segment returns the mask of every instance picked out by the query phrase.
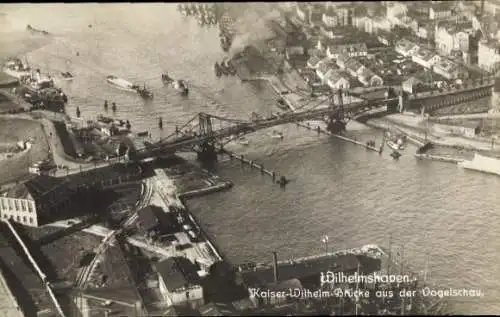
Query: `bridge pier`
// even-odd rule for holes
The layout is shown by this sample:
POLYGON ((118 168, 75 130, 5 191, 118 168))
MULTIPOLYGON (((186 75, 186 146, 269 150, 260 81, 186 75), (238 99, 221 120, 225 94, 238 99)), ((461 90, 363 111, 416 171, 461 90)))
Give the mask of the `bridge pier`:
POLYGON ((205 143, 200 145, 201 149, 197 154, 197 159, 202 162, 212 163, 217 161, 217 153, 213 144, 209 143, 205 143))

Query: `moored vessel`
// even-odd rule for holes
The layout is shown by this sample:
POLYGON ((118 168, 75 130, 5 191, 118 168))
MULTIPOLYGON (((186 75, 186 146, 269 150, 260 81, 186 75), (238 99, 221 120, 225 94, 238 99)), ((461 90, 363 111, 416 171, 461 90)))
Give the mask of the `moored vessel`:
POLYGON ((178 80, 174 82, 173 87, 178 91, 184 96, 188 95, 189 91, 189 89, 186 82, 183 80, 178 80))
POLYGON ((20 79, 24 77, 28 77, 31 76, 31 69, 27 64, 23 63, 21 59, 17 58, 10 58, 5 64, 3 70, 5 73, 16 78, 20 79))
POLYGON ((221 67, 217 61, 214 66, 214 70, 217 77, 221 77, 222 76, 222 72, 221 67))
POLYGON ((249 145, 249 141, 244 137, 240 137, 237 141, 238 143, 242 145, 247 146, 249 145))
POLYGON ((140 86, 135 85, 130 82, 126 80, 113 75, 110 75, 106 77, 106 81, 110 84, 120 89, 133 92, 137 92, 138 87, 140 86))
POLYGON ((75 77, 69 72, 61 72, 61 75, 62 79, 67 80, 71 80, 75 77))
POLYGON ((161 78, 163 83, 166 84, 172 84, 175 80, 171 77, 167 74, 169 73, 164 73, 161 78))

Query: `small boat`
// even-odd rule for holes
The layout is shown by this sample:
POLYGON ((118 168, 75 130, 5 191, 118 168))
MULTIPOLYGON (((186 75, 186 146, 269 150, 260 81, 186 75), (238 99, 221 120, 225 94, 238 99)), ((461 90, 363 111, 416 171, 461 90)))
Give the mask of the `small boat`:
POLYGON ((220 68, 222 74, 226 75, 230 75, 231 74, 230 69, 225 61, 223 60, 220 64, 219 68, 220 68))
POLYGON ((237 141, 239 144, 247 146, 248 144, 249 146, 249 141, 245 138, 244 137, 240 137, 237 141))
POLYGON ((31 75, 31 68, 26 64, 21 61, 21 59, 17 58, 10 58, 6 63, 3 69, 4 73, 5 73, 16 78, 20 79, 23 77, 30 77, 31 75))
POLYGON ((282 110, 287 111, 289 111, 290 110, 285 101, 283 98, 279 98, 277 101, 277 107, 282 110))
POLYGON ((137 92, 137 90, 139 86, 133 84, 121 78, 119 78, 113 75, 110 75, 106 77, 106 81, 110 84, 120 89, 133 92, 137 92))
POLYGON ((34 28, 30 25, 28 24, 26 28, 26 30, 30 31, 31 33, 36 34, 49 35, 49 32, 45 31, 46 30, 41 30, 34 28))
POLYGON ((220 66, 219 63, 216 62, 214 66, 214 70, 217 77, 221 77, 222 75, 222 71, 220 66))
POLYGON ((401 155, 401 153, 399 151, 395 150, 390 154, 394 159, 398 159, 401 155))
POLYGON ((236 69, 231 61, 227 61, 227 60, 223 63, 225 63, 225 66, 228 71, 230 75, 236 75, 236 69))
POLYGON ((387 145, 392 149, 397 151, 398 150, 404 150, 405 146, 404 145, 397 142, 395 142, 391 140, 387 140, 387 145))
POLYGON ((277 139, 283 139, 284 137, 283 133, 278 131, 274 130, 271 135, 272 138, 277 139))
POLYGON ((153 93, 150 91, 146 89, 145 84, 143 88, 137 88, 137 92, 142 98, 147 99, 152 99, 153 97, 153 93))
POLYGON ((164 73, 161 78, 163 83, 166 84, 172 84, 175 80, 168 75, 168 73, 164 73))
POLYGON ((65 80, 71 80, 75 77, 69 72, 61 72, 61 77, 65 80))
POLYGON ((173 87, 181 93, 181 95, 185 96, 188 95, 189 91, 189 89, 186 82, 183 80, 178 80, 174 82, 173 87))

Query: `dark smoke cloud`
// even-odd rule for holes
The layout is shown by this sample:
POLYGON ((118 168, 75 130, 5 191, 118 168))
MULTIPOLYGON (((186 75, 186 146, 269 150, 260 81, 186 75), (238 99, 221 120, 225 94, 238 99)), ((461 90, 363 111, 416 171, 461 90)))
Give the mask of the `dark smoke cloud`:
POLYGON ((231 56, 243 50, 247 46, 269 39, 275 36, 274 31, 269 27, 268 22, 270 20, 275 19, 280 17, 280 12, 269 4, 265 3, 254 3, 250 4, 242 5, 237 8, 239 14, 232 15, 235 19, 235 25, 236 35, 233 40, 229 55, 231 56))

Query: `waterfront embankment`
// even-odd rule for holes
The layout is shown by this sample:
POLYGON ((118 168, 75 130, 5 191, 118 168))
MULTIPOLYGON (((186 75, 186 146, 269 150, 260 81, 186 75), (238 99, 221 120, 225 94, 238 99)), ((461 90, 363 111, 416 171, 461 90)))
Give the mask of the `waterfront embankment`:
POLYGON ((368 125, 386 130, 395 129, 423 143, 429 141, 436 145, 443 147, 474 151, 498 151, 500 148, 495 148, 494 144, 491 139, 487 139, 478 137, 467 137, 451 133, 439 132, 432 129, 432 123, 418 115, 402 114, 394 114, 383 118, 372 119, 367 122, 368 125))

